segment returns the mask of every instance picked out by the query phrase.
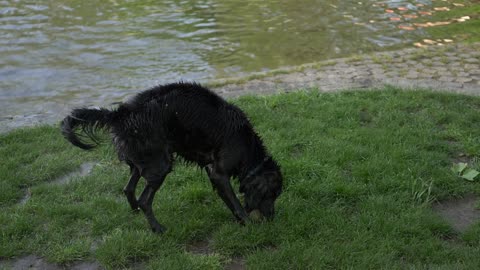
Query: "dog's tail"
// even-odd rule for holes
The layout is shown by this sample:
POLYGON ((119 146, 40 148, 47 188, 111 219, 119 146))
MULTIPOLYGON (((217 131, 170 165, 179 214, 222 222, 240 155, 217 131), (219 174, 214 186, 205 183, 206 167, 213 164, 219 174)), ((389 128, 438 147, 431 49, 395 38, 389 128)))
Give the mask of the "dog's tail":
POLYGON ((97 109, 92 109, 82 108, 73 110, 71 114, 63 119, 61 126, 61 130, 63 135, 69 142, 78 147, 87 150, 91 149, 97 146, 101 142, 95 134, 99 130, 109 128, 112 122, 112 117, 114 112, 103 108, 97 109), (88 137, 93 143, 90 144, 83 142, 80 138, 88 137), (80 133, 78 129, 80 129, 80 133))

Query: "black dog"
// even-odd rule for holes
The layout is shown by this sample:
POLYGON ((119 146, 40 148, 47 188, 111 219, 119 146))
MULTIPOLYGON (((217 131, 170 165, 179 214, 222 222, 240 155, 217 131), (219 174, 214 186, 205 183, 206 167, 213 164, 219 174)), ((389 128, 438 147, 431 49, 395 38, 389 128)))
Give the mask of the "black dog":
POLYGON ((90 149, 99 143, 94 134, 97 129, 104 129, 110 132, 120 160, 124 161, 130 166, 131 176, 124 192, 132 209, 141 208, 154 232, 162 232, 166 229, 159 224, 152 211, 152 203, 155 194, 172 168, 174 152, 188 161, 197 163, 200 167, 205 168, 213 186, 237 219, 243 224, 248 218, 248 214, 254 210, 269 218, 274 217, 274 203, 282 190, 282 175, 278 165, 268 154, 262 142, 245 115, 239 108, 230 104, 209 90, 193 83, 176 83, 152 88, 137 95, 114 110, 100 109, 76 109, 64 119, 61 125, 63 136, 74 145, 83 149, 90 149), (245 197, 245 209, 241 204, 235 194, 230 183, 230 177, 237 177, 240 182, 240 191, 245 197), (137 201, 134 194, 136 186, 141 176, 147 180, 145 188, 137 201), (77 132, 78 128, 95 143, 88 144, 81 141, 77 132))

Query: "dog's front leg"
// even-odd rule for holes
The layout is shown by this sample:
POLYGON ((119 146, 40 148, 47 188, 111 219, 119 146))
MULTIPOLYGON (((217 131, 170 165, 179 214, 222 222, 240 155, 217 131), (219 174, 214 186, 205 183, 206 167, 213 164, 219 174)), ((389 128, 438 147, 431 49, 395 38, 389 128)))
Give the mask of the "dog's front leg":
POLYGON ((214 171, 210 168, 207 168, 207 172, 214 188, 225 203, 232 212, 239 222, 243 224, 248 220, 248 216, 234 192, 229 180, 229 176, 225 174, 219 173, 214 171))

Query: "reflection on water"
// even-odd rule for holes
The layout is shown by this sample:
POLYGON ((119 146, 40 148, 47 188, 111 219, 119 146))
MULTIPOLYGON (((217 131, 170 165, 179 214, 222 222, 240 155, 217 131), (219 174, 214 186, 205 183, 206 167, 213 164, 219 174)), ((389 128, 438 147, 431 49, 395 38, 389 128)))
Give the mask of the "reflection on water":
POLYGON ((4 103, 0 112, 8 114, 7 108, 13 104, 35 100, 70 103, 69 97, 95 100, 120 97, 130 92, 143 89, 153 85, 182 79, 204 81, 208 79, 228 76, 321 60, 411 43, 413 38, 423 34, 421 30, 407 31, 399 29, 388 20, 384 7, 407 6, 415 10, 415 3, 430 4, 429 0, 407 1, 394 0, 387 2, 353 0, 310 0, 296 1, 176 0, 155 1, 127 0, 81 1, 30 0, 4 1, 0 2, 0 102, 4 103))

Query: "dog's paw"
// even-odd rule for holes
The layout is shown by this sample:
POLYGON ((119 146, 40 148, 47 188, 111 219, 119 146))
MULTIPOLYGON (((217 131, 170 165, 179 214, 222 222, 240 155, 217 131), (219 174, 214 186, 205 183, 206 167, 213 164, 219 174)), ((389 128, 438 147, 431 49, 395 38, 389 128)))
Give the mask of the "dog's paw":
POLYGON ((243 226, 247 224, 249 221, 249 220, 248 216, 244 216, 246 217, 238 218, 237 216, 236 220, 239 224, 243 226))
POLYGON ((137 200, 131 200, 133 201, 129 201, 129 205, 132 211, 138 211, 140 210, 139 205, 137 200))
POLYGON ((155 224, 157 225, 153 225, 152 228, 151 226, 152 232, 159 234, 161 234, 165 232, 166 230, 167 229, 163 226, 159 224, 155 224))

